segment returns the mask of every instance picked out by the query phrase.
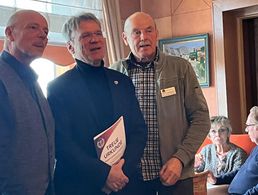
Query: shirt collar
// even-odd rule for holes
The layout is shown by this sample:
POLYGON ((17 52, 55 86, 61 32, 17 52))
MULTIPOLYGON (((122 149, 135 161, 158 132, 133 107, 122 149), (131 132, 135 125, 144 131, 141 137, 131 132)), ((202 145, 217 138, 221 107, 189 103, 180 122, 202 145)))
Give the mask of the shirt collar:
POLYGON ((102 59, 101 64, 100 66, 94 66, 90 64, 89 64, 77 59, 75 59, 77 64, 78 68, 84 71, 92 71, 96 70, 94 71, 100 70, 104 68, 104 62, 102 59))
POLYGON ((157 49, 156 48, 156 52, 154 60, 149 62, 137 62, 135 57, 134 56, 132 52, 129 55, 129 59, 128 57, 127 61, 129 65, 129 69, 136 68, 140 68, 144 70, 150 68, 154 66, 154 62, 157 62, 159 59, 159 53, 157 49))

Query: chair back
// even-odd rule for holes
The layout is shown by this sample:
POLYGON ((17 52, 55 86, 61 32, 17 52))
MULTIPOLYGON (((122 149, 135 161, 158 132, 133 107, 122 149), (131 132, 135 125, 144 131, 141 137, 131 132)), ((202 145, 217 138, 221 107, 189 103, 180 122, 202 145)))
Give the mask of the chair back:
POLYGON ((238 146, 242 148, 247 154, 248 155, 250 154, 252 150, 256 145, 255 143, 251 141, 249 135, 247 134, 231 134, 230 138, 230 142, 233 143, 238 146))
POLYGON ((195 172, 195 176, 193 178, 193 194, 196 195, 207 195, 207 181, 208 171, 204 171, 206 172, 196 173, 195 172))
MULTIPOLYGON (((231 134, 230 138, 230 142, 233 143, 238 146, 242 148, 247 154, 248 155, 250 154, 252 150, 256 145, 256 144, 251 141, 249 135, 247 134, 231 134)), ((203 147, 207 145, 212 143, 208 137, 206 137, 204 141, 198 150, 197 153, 199 153, 203 147)))

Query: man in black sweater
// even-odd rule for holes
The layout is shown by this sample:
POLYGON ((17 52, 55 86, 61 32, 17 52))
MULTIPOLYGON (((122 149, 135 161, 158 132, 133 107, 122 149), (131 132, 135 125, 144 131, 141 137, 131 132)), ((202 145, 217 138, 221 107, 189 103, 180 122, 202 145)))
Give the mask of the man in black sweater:
POLYGON ((133 85, 130 79, 121 73, 105 68, 103 60, 105 51, 104 38, 102 34, 100 22, 93 14, 87 13, 83 13, 69 19, 64 25, 63 32, 67 40, 67 47, 69 51, 73 56, 76 62, 76 66, 72 69, 51 82, 48 88, 48 97, 54 116, 56 123, 56 157, 57 161, 54 180, 57 195, 80 195, 84 194, 95 195, 99 195, 105 193, 116 192, 119 194, 137 194, 136 189, 134 186, 140 172, 138 165, 144 149, 147 136, 147 129, 136 98, 133 85), (94 144, 93 138, 101 132, 111 126, 121 115, 124 119, 126 136, 126 148, 122 159, 117 163, 111 166, 99 160, 94 144))

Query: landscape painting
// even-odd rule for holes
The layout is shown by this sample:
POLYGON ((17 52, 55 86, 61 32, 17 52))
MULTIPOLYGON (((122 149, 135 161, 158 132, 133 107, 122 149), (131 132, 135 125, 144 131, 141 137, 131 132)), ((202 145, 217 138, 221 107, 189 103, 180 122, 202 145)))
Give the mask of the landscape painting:
POLYGON ((201 34, 199 35, 193 35, 184 37, 180 37, 167 39, 163 39, 159 40, 159 47, 163 52, 168 54, 170 55, 182 57, 190 62, 196 74, 198 80, 200 84, 200 86, 204 87, 208 87, 209 85, 209 67, 208 46, 208 34, 201 34))

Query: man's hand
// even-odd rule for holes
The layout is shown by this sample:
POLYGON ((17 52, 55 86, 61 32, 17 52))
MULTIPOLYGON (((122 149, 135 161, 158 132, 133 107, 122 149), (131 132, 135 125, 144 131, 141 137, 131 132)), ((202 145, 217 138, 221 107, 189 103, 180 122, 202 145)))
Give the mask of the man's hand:
POLYGON ((112 165, 111 169, 107 178, 106 183, 104 188, 107 189, 109 189, 116 192, 122 189, 129 181, 128 177, 124 174, 122 168, 124 164, 124 159, 122 159, 116 164, 112 165))
POLYGON ((172 158, 164 164, 160 172, 160 179, 163 185, 168 186, 173 185, 177 182, 181 175, 182 169, 183 168, 182 164, 180 160, 176 158, 172 158))
POLYGON ((207 177, 207 182, 211 184, 215 184, 217 181, 216 177, 214 175, 210 170, 207 177))

